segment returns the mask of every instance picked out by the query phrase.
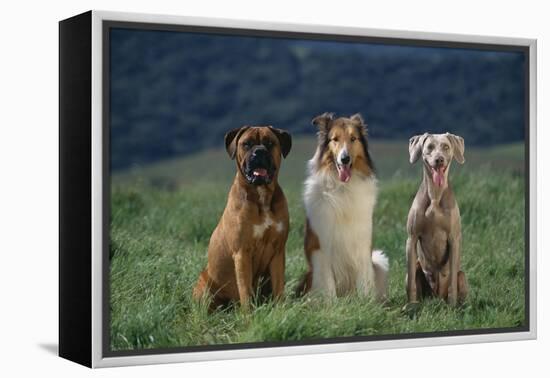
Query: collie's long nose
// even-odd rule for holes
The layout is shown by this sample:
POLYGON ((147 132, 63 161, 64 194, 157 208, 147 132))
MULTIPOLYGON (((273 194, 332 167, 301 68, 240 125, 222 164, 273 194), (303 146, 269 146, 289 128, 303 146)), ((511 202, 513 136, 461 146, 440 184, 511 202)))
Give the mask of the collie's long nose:
POLYGON ((348 164, 350 161, 351 160, 349 155, 346 155, 342 156, 341 160, 342 164, 348 164))
POLYGON ((345 148, 340 151, 338 159, 340 164, 345 165, 349 164, 351 162, 351 158, 347 150, 345 148))

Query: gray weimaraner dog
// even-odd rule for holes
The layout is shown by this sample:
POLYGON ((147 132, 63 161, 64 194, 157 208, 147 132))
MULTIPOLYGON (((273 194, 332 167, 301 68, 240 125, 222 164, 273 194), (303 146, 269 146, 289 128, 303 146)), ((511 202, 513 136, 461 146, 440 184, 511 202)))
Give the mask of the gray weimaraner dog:
POLYGON ((453 158, 460 164, 464 164, 464 141, 462 137, 451 134, 425 134, 411 137, 409 144, 410 164, 415 163, 421 156, 423 165, 423 178, 408 215, 407 227, 408 237, 406 246, 407 262, 407 284, 408 306, 414 306, 421 299, 428 296, 436 296, 446 300, 452 306, 464 302, 468 289, 465 273, 460 269, 461 249, 461 219, 458 206, 448 180, 449 169, 453 158))

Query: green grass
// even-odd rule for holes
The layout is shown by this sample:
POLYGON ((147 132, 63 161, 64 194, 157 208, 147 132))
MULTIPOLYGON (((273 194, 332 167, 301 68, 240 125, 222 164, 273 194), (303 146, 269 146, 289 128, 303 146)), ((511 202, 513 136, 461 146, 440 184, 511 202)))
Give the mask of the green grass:
POLYGON ((306 268, 302 247, 304 218, 301 193, 306 161, 313 153, 314 143, 310 139, 296 139, 290 156, 283 164, 281 182, 289 203, 291 227, 287 244, 286 271, 286 299, 277 304, 267 303, 257 306, 248 314, 230 309, 208 314, 205 306, 191 301, 191 293, 199 272, 205 266, 208 240, 223 210, 234 170, 233 164, 223 150, 205 151, 194 156, 133 169, 113 176, 111 234, 111 348, 120 350, 268 341, 293 341, 347 336, 401 334, 405 333, 521 326, 524 322, 524 205, 523 147, 516 145, 487 149, 466 148, 466 165, 453 164, 450 177, 462 214, 463 238, 462 264, 470 285, 470 294, 464 306, 454 309, 437 299, 425 301, 417 315, 411 319, 400 312, 405 302, 405 228, 406 216, 420 179, 420 166, 409 167, 406 145, 387 142, 373 142, 371 147, 380 177, 379 200, 375 211, 374 246, 384 250, 390 258, 390 286, 389 301, 385 306, 357 296, 327 300, 312 298, 294 299, 290 294, 306 268))

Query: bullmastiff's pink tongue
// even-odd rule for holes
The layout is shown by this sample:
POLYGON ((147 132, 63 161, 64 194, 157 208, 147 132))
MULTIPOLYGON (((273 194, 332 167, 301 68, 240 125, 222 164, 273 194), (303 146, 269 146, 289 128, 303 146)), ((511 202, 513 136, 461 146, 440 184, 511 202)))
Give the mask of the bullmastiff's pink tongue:
POLYGON ((445 167, 441 166, 436 169, 437 168, 431 168, 432 172, 432 177, 434 185, 441 187, 444 185, 445 179, 445 167))
POLYGON ((267 170, 262 168, 258 168, 253 171, 253 175, 259 177, 267 177, 267 170))
POLYGON ((351 176, 351 167, 348 165, 342 165, 344 166, 339 166, 338 169, 339 177, 340 181, 347 183, 350 180, 351 176))

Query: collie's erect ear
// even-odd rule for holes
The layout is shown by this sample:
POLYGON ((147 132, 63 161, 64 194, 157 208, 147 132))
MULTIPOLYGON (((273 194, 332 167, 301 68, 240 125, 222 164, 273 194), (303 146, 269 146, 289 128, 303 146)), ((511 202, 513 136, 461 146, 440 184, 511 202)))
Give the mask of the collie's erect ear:
POLYGON ((363 118, 360 113, 356 113, 350 117, 350 119, 355 127, 357 127, 363 136, 367 136, 367 125, 364 121, 363 118))
POLYGON ((409 147, 410 163, 412 164, 416 162, 419 158, 421 154, 423 146, 424 143, 429 134, 427 133, 423 133, 425 134, 413 136, 409 141, 409 147))
POLYGON ((463 164, 464 164, 465 160, 464 155, 465 148, 464 139, 461 137, 447 132, 445 135, 446 135, 450 142, 453 149, 453 156, 458 163, 463 164))
POLYGON ((268 126, 271 131, 276 135, 279 141, 281 146, 281 150, 283 158, 286 158, 290 151, 292 146, 292 138, 289 132, 286 131, 281 129, 275 128, 271 126, 268 126))
POLYGON ((334 119, 334 113, 332 113, 326 112, 322 114, 317 116, 312 119, 312 124, 320 128, 325 128, 329 126, 330 126, 330 124, 334 119))
POLYGON ((334 119, 334 113, 330 113, 326 112, 322 114, 315 117, 311 121, 313 125, 318 127, 319 133, 319 137, 326 137, 330 128, 331 124, 334 119))
POLYGON ((227 152, 231 159, 234 159, 236 154, 238 140, 242 133, 247 130, 251 126, 244 126, 237 128, 233 129, 226 133, 225 138, 225 144, 227 152))

